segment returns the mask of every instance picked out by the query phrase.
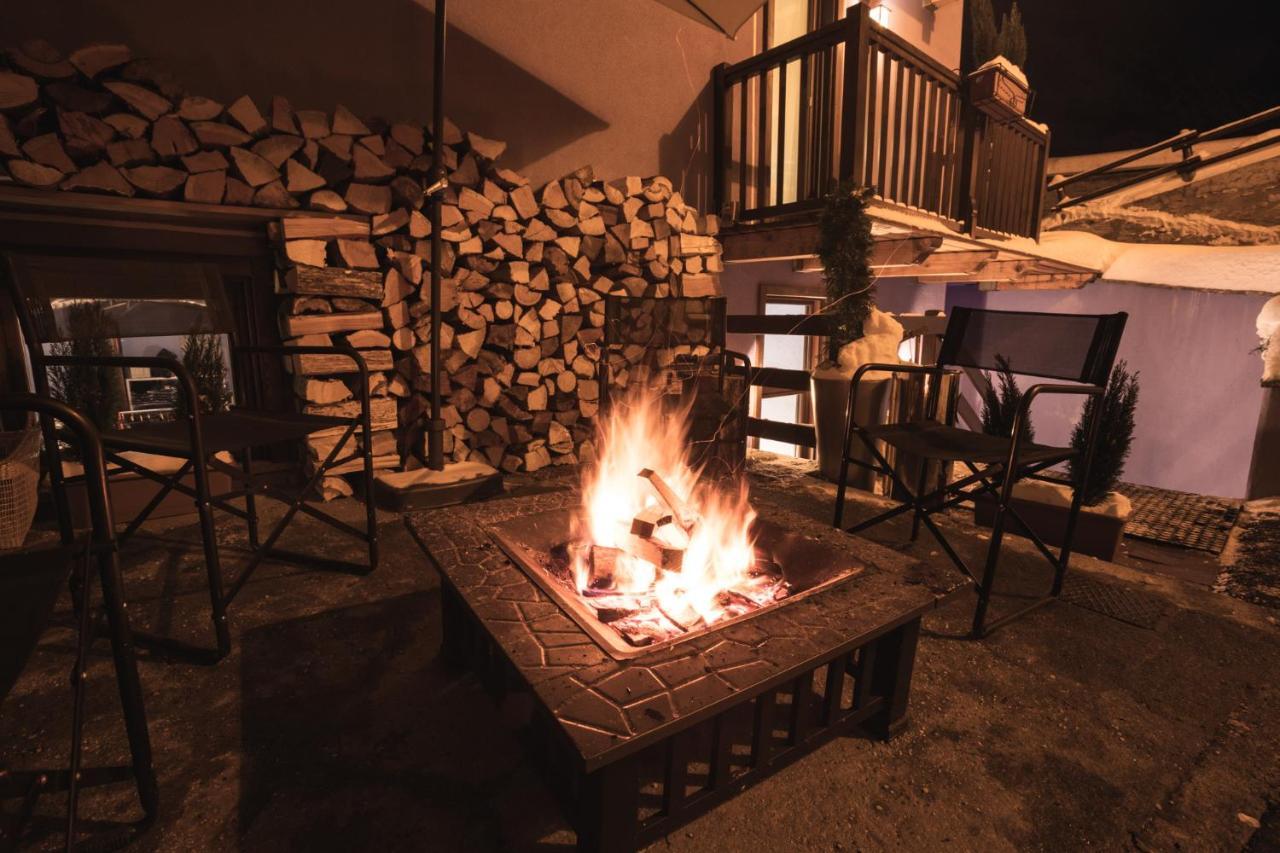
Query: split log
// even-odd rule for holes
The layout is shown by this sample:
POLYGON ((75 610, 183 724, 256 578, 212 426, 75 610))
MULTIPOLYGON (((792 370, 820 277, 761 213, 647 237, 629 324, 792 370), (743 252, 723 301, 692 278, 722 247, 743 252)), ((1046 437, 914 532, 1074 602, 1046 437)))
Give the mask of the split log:
POLYGON ((29 106, 37 101, 39 96, 39 89, 35 80, 27 76, 10 72, 0 71, 0 110, 15 110, 29 106))
POLYGON ((173 106, 168 99, 153 91, 137 84, 121 81, 107 81, 103 85, 142 116, 153 121, 172 111, 173 106))
POLYGON ((179 103, 177 113, 180 118, 189 121, 211 121, 216 119, 224 112, 224 107, 220 102, 201 96, 185 96, 179 103))
POLYGON ((283 276, 284 291, 292 294, 341 296, 381 300, 383 295, 383 281, 380 273, 334 268, 326 268, 314 266, 305 266, 288 269, 283 276))
POLYGON ((292 263, 305 265, 313 267, 325 267, 327 260, 327 241, 320 239, 298 239, 287 241, 284 246, 286 258, 292 263))
POLYGON ((69 60, 72 65, 87 77, 94 78, 103 72, 126 64, 133 58, 128 46, 117 44, 92 44, 70 53, 69 60))
POLYGON ((308 334, 318 334, 366 329, 382 329, 382 316, 380 312, 371 311, 360 313, 349 313, 320 315, 285 316, 281 318, 281 329, 283 337, 295 337, 308 334))
POLYGON ((251 136, 264 136, 268 129, 267 123, 255 103, 246 95, 238 99, 226 108, 226 115, 243 130, 251 136))
POLYGON ((280 222, 280 229, 282 237, 287 240, 302 239, 328 239, 332 238, 359 239, 367 239, 370 233, 367 221, 355 218, 304 216, 285 217, 280 222))
POLYGON ((98 162, 69 177, 60 184, 62 190, 84 190, 128 197, 134 195, 134 189, 119 171, 108 162, 98 162))
POLYGON ((158 197, 167 197, 173 194, 184 185, 188 176, 185 171, 163 166, 147 165, 124 169, 124 175, 133 186, 145 194, 158 197))

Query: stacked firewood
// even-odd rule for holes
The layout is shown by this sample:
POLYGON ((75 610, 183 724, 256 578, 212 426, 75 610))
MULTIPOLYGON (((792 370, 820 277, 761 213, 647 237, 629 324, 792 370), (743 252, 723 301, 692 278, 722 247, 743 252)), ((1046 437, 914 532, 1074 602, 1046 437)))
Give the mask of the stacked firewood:
MULTIPOLYGON (((399 426, 405 451, 421 456, 430 387, 430 219, 426 198, 433 142, 423 126, 360 118, 340 105, 333 113, 298 109, 279 96, 263 108, 247 96, 227 104, 187 93, 150 61, 136 59, 121 45, 91 45, 64 58, 43 42, 6 52, 7 71, 0 67, 0 156, 13 180, 30 186, 327 213, 285 216, 273 231, 281 254, 281 335, 287 342, 348 343, 363 352, 370 365, 377 464, 389 468, 399 463, 393 429, 399 426)), ((667 178, 598 180, 587 167, 536 189, 522 175, 496 164, 506 145, 446 124, 440 143, 449 184, 442 194, 442 365, 446 453, 454 460, 483 461, 513 472, 589 458, 600 394, 597 377, 606 294, 658 297, 716 295, 721 264, 716 219, 693 210, 667 178)), ((348 413, 356 407, 351 366, 329 357, 301 355, 289 359, 297 393, 305 411, 348 413)), ((315 436, 310 451, 323 459, 330 436, 315 436)))

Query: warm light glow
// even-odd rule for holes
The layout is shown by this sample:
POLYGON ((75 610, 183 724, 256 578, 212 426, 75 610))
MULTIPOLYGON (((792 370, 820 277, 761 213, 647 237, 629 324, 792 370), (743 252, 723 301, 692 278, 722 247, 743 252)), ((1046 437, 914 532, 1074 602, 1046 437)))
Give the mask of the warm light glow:
POLYGON ((890 10, 886 3, 882 2, 877 4, 873 4, 869 10, 869 16, 872 21, 884 27, 888 27, 889 24, 890 10))
MULTIPOLYGON (((754 550, 749 528, 755 516, 748 503, 745 485, 726 491, 714 484, 700 482, 700 472, 689 466, 686 443, 688 408, 673 412, 666 410, 651 392, 640 392, 614 404, 600 425, 597 464, 585 477, 583 509, 588 530, 579 535, 597 546, 630 550, 632 520, 645 509, 667 508, 651 481, 638 475, 646 468, 658 473, 696 520, 688 532, 677 522, 662 525, 653 536, 655 542, 683 552, 680 571, 667 571, 629 552, 617 556, 611 588, 617 592, 653 597, 663 612, 678 622, 714 622, 730 614, 728 591, 761 604, 773 600, 777 583, 756 583, 754 550)), ((573 571, 580 592, 591 584, 585 547, 575 551, 573 571)))

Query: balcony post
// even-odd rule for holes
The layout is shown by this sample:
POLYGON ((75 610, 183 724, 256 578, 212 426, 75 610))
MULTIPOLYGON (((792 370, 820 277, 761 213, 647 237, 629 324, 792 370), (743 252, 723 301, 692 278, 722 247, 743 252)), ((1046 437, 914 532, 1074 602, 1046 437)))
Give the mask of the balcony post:
POLYGON ((867 123, 868 76, 866 72, 869 52, 870 22, 868 3, 862 2, 850 8, 846 15, 846 26, 843 91, 840 119, 842 129, 839 176, 859 184, 865 183, 865 163, 867 123))
POLYGON ((963 232, 973 234, 975 227, 974 192, 974 169, 975 139, 977 131, 977 116, 971 102, 969 76, 974 69, 974 51, 972 21, 970 5, 966 4, 963 11, 958 89, 960 105, 960 168, 957 193, 955 217, 962 225, 963 232))
POLYGON ((713 68, 712 85, 713 108, 712 165, 713 170, 712 185, 712 202, 711 209, 718 215, 723 216, 725 211, 726 171, 731 158, 730 141, 730 130, 726 125, 726 96, 725 75, 729 65, 725 63, 721 63, 713 68))

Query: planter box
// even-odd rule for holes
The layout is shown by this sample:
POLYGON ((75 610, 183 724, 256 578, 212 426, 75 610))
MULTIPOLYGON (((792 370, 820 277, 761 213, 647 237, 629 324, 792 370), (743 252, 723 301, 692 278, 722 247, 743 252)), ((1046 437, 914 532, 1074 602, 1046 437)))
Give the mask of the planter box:
MULTIPOLYGON (((109 479, 108 485, 114 519, 117 524, 132 522, 162 487, 154 481, 136 474, 115 472, 109 479)), ((196 510, 193 498, 173 490, 161 502, 148 518, 156 519, 194 514, 196 510)), ((83 481, 78 481, 67 485, 68 500, 73 522, 76 527, 85 527, 90 525, 89 509, 83 481)), ((208 472, 210 494, 216 495, 230 491, 233 486, 231 477, 215 469, 208 472)), ((180 481, 191 489, 195 487, 193 475, 189 474, 180 481)))
MULTIPOLYGON (((1073 553, 1080 553, 1109 561, 1114 559, 1123 536, 1127 518, 1091 512, 1082 507, 1078 517, 1072 547, 1073 553)), ((1013 497, 1010 505, 1047 545, 1060 548, 1064 541, 1070 507, 1013 497)), ((996 506, 995 498, 984 495, 974 500, 974 520, 977 525, 990 528, 993 524, 996 506)), ((1025 537, 1026 529, 1011 516, 1006 518, 1005 531, 1025 537)))
POLYGON ((972 102, 975 107, 1009 120, 1018 119, 1026 113, 1029 91, 1027 85, 1000 65, 989 65, 975 71, 970 77, 970 91, 972 102))

